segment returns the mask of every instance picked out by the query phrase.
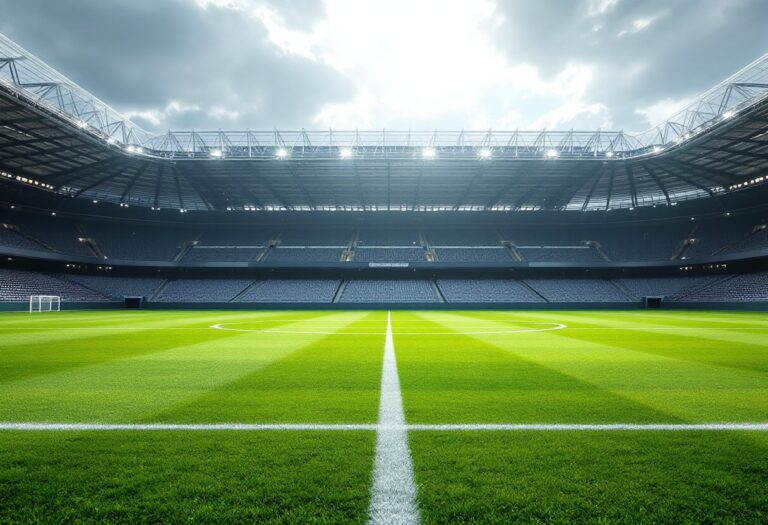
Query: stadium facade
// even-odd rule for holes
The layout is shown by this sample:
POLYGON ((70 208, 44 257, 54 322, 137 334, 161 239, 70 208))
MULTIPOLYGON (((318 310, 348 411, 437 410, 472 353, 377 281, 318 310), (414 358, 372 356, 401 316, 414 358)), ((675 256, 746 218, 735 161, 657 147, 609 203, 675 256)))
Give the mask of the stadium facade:
POLYGON ((603 131, 416 132, 404 131, 172 131, 159 135, 148 133, 5 37, 0 37, 0 299, 6 308, 22 308, 31 294, 61 295, 66 305, 113 306, 127 298, 142 298, 146 306, 290 307, 311 305, 332 308, 408 305, 435 308, 494 306, 537 308, 589 306, 642 307, 646 298, 665 298, 663 305, 764 308, 768 301, 768 215, 765 196, 768 153, 768 54, 725 80, 659 126, 640 134, 603 131))

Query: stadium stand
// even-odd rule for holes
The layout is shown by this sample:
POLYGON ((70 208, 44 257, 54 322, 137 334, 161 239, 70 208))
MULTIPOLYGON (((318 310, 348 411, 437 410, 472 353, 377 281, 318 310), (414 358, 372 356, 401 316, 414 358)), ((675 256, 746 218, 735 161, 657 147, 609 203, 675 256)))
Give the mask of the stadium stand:
POLYGON ((437 247, 457 247, 480 246, 499 246, 501 240, 497 232, 491 229, 467 229, 465 230, 428 230, 425 234, 430 245, 437 247))
POLYGON ((37 294, 56 295, 61 296, 62 301, 105 301, 110 299, 105 295, 64 278, 58 278, 48 274, 19 270, 2 269, 0 273, 0 301, 28 301, 30 296, 37 294))
POLYGON ((329 262, 340 262, 343 251, 343 248, 319 248, 315 247, 309 248, 289 246, 279 246, 268 251, 264 260, 271 262, 306 263, 329 262))
POLYGON ((262 282, 258 282, 239 297, 236 301, 246 303, 332 303, 341 283, 341 279, 272 279, 262 282))
POLYGON ((525 261, 536 262, 588 263, 595 262, 606 262, 594 248, 585 246, 554 247, 546 246, 536 247, 522 246, 518 246, 517 249, 525 261))
POLYGON ((439 302, 439 297, 431 281, 411 279, 406 280, 360 279, 354 279, 347 282, 342 294, 340 302, 347 303, 422 303, 439 302))
POLYGON ((443 296, 447 302, 458 303, 512 303, 525 302, 535 303, 544 302, 543 298, 522 282, 509 279, 437 279, 437 284, 443 296))
POLYGON ((154 300, 160 302, 198 303, 213 302, 230 302, 249 285, 253 282, 252 280, 236 279, 178 279, 167 283, 160 291, 154 300))
POLYGON ((281 246, 324 247, 345 247, 349 245, 353 237, 353 232, 348 230, 326 229, 304 229, 300 230, 283 230, 280 234, 279 239, 281 246))
POLYGON ((714 302, 725 301, 768 301, 768 272, 731 275, 712 280, 709 285, 696 287, 679 293, 673 298, 677 301, 710 301, 714 302))
POLYGON ((98 292, 103 295, 110 298, 121 300, 125 297, 140 297, 151 298, 165 281, 165 279, 159 278, 151 278, 104 276, 76 275, 67 275, 62 278, 98 292))
POLYGON ((596 279, 527 279, 523 281, 549 302, 628 302, 634 300, 608 280, 596 279))
POLYGON ((424 249, 420 247, 415 248, 411 247, 358 247, 355 251, 354 260, 362 262, 422 262, 426 261, 424 249))
POLYGON ((388 247, 398 247, 420 245, 419 231, 410 229, 368 229, 359 231, 358 240, 359 245, 365 246, 388 247))
POLYGON ((4 224, 0 226, 0 245, 13 248, 37 251, 50 251, 39 243, 27 238, 17 231, 13 229, 16 225, 4 224))
POLYGON ((258 260, 264 252, 264 247, 252 248, 226 247, 217 247, 195 246, 185 253, 181 259, 182 261, 192 263, 221 262, 245 262, 258 260))
POLYGON ((123 260, 158 261, 171 261, 179 252, 184 241, 192 240, 196 235, 194 231, 168 227, 159 228, 151 225, 142 225, 95 222, 83 222, 83 231, 85 236, 94 239, 97 246, 106 258, 123 260))
POLYGON ((508 249, 501 247, 467 247, 463 248, 435 248, 438 262, 460 263, 463 262, 497 262, 501 263, 506 262, 511 262, 512 258, 508 249))
POLYGON ((680 293, 685 290, 706 285, 719 277, 698 277, 694 276, 692 277, 670 277, 648 278, 627 278, 615 279, 614 282, 625 289, 635 297, 639 299, 646 297, 666 297, 670 298, 680 293))

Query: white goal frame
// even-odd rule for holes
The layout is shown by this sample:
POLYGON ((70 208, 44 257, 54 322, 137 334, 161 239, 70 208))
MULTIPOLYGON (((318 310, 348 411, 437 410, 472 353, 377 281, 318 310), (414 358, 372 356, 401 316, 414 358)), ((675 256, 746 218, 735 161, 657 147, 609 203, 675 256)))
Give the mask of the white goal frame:
POLYGON ((29 301, 29 313, 56 312, 61 312, 61 296, 53 295, 31 295, 29 301))

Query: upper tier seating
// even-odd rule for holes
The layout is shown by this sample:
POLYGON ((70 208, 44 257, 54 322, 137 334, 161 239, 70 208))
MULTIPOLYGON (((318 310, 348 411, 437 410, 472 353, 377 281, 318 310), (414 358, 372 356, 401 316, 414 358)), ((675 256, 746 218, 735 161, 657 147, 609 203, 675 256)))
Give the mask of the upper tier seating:
POLYGON ((456 247, 479 246, 500 246, 500 239, 497 233, 492 229, 477 229, 471 230, 453 229, 451 230, 429 230, 425 233, 429 243, 433 246, 447 246, 456 247))
POLYGON ((339 262, 344 249, 338 248, 307 248, 279 246, 279 247, 270 249, 267 254, 264 260, 272 262, 306 263, 329 262, 339 262))
POLYGON ((258 260, 265 248, 224 248, 196 246, 188 251, 181 260, 184 262, 195 263, 218 262, 246 262, 258 260))
POLYGON ((508 249, 503 247, 473 247, 471 248, 436 248, 437 261, 443 263, 453 263, 468 262, 473 263, 490 262, 509 263, 513 261, 512 257, 508 249))
POLYGON ((240 229, 224 227, 211 230, 205 229, 199 238, 198 246, 233 247, 245 247, 266 246, 269 241, 277 238, 277 233, 271 230, 253 229, 240 229))
POLYGON ((518 281, 510 279, 440 279, 436 282, 446 301, 454 303, 494 303, 517 302, 543 302, 542 298, 518 281))
POLYGON ((139 224, 134 225, 124 224, 87 222, 83 224, 83 230, 90 237, 95 238, 97 245, 108 259, 154 261, 171 261, 179 251, 184 241, 192 240, 198 235, 190 230, 175 228, 159 228, 153 225, 139 224))
POLYGON ((368 248, 358 247, 355 252, 354 260, 360 262, 385 262, 389 263, 406 262, 424 262, 426 261, 424 248, 420 247, 413 248, 409 247, 368 248))
POLYGON ((262 283, 258 283, 239 298, 237 302, 276 303, 331 303, 341 282, 337 279, 271 279, 262 283))
POLYGON ((594 248, 585 246, 573 246, 571 247, 518 247, 517 250, 523 257, 523 261, 538 262, 582 263, 602 262, 606 262, 594 248))
POLYGON ((414 229, 369 229, 359 231, 358 242, 360 246, 377 246, 381 247, 402 246, 420 246, 420 241, 418 231, 414 229))
POLYGON ((280 234, 279 240, 282 246, 298 246, 337 247, 347 247, 350 243, 354 233, 350 230, 319 229, 315 230, 305 229, 300 230, 283 230, 280 234))
POLYGON ((31 240, 16 232, 6 228, 0 225, 0 245, 14 248, 37 251, 49 251, 47 248, 38 243, 31 240))
POLYGON ((768 227, 764 227, 745 236, 739 240, 727 246, 723 253, 731 254, 732 253, 747 252, 757 250, 763 250, 768 249, 768 227))
POLYGON ((353 279, 347 283, 340 302, 347 303, 384 303, 391 302, 414 303, 439 302, 439 299, 430 281, 426 280, 375 280, 353 279))

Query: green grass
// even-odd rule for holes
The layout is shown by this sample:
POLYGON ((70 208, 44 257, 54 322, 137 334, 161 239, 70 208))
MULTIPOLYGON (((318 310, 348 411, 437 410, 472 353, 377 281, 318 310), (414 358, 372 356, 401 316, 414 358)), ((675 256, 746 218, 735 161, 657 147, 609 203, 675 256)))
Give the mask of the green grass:
MULTIPOLYGON (((386 312, 92 312, 48 314, 0 314, 0 422, 192 423, 373 423, 377 420, 386 312), (262 331, 223 331, 209 328, 219 323, 228 328, 262 331)), ((768 314, 719 312, 497 312, 392 312, 392 326, 407 422, 413 423, 645 423, 768 422, 768 314), (545 326, 532 323, 564 323, 568 328, 556 331, 503 333, 545 326)), ((36 432, 0 431, 0 523, 33 522, 182 522, 361 523, 366 520, 376 437, 371 431, 339 432, 36 432)), ((768 433, 720 432, 416 432, 409 434, 424 523, 764 523, 768 521, 768 433)))

